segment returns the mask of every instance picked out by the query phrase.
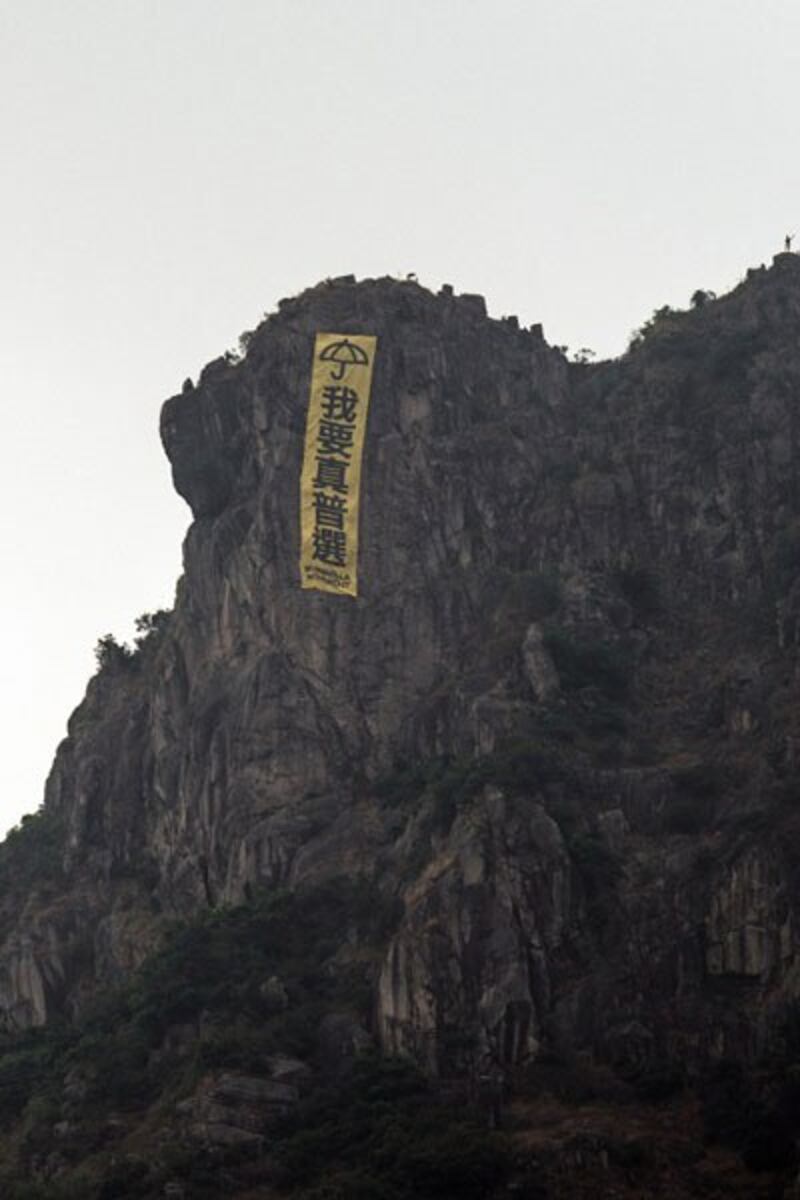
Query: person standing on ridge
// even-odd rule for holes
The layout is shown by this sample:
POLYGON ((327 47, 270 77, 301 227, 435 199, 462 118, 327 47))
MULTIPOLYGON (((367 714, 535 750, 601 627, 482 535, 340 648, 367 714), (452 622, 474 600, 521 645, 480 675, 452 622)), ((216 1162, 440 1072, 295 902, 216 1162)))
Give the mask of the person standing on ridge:
POLYGON ((793 239, 795 235, 794 234, 790 235, 785 235, 785 252, 791 252, 791 244, 793 239))

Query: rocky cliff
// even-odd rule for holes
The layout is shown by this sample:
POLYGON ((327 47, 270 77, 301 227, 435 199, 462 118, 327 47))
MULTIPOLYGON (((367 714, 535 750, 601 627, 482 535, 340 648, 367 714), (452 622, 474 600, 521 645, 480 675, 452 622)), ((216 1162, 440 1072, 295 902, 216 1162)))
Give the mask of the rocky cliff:
POLYGON ((697 1078, 716 1060, 753 1063, 785 1049, 798 992, 798 640, 800 636, 800 257, 784 253, 718 301, 701 295, 690 312, 658 311, 618 362, 570 363, 534 329, 488 318, 481 297, 429 293, 412 281, 332 279, 287 302, 246 338, 243 357, 216 360, 163 407, 161 433, 177 489, 193 510, 174 611, 146 620, 135 653, 108 642, 48 778, 44 810, 5 845, 0 903, 0 1011, 9 1030, 81 1014, 97 988, 126 978, 158 944, 170 920, 245 901, 263 889, 302 892, 343 876, 366 879, 396 915, 369 952, 372 1036, 439 1077, 502 1078, 551 1055, 586 1052, 626 1075, 674 1069, 697 1078), (355 600, 298 588, 298 491, 313 339, 317 331, 376 334, 378 340, 362 487, 360 594, 355 600))

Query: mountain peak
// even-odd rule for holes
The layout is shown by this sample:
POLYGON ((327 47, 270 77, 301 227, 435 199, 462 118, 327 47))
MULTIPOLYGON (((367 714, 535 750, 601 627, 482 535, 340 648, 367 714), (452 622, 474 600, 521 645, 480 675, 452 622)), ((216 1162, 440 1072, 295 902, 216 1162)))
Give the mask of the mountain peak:
MULTIPOLYGON (((325 979, 359 967, 361 1009, 330 1014, 327 1036, 405 1056, 433 1077, 509 1082, 548 1057, 587 1054, 623 1079, 673 1067, 687 1081, 705 1078, 721 1056, 754 1073, 754 1045, 784 1028, 796 969, 795 763, 800 598, 798 448, 800 260, 782 253, 722 299, 700 292, 689 311, 657 310, 619 361, 575 364, 513 318, 490 320, 481 296, 430 293, 413 279, 327 280, 289 300, 244 339, 242 358, 221 357, 164 406, 160 430, 177 489, 193 509, 175 610, 145 622, 134 654, 101 646, 98 670, 56 756, 43 813, 4 846, 0 1006, 8 1030, 66 1017, 80 1023, 90 994, 148 968, 170 922, 242 905, 221 920, 291 940, 292 917, 257 904, 298 904, 319 935, 325 979), (309 444, 309 401, 318 385, 332 406, 317 507, 334 529, 353 450, 354 405, 368 402, 358 494, 358 588, 355 597, 301 588, 301 478, 309 444), (329 931, 315 896, 341 911, 341 937, 329 931), (367 890, 339 895, 343 878, 367 890)), ((276 977, 253 982, 253 1010, 274 1021, 294 985, 276 977)), ((203 987, 187 1005, 198 1045, 208 1041, 200 1008, 218 1003, 203 987)), ((273 1065, 267 1086, 215 1082, 213 1088, 275 1098, 273 1065)), ((251 995, 238 958, 236 984, 251 995)))

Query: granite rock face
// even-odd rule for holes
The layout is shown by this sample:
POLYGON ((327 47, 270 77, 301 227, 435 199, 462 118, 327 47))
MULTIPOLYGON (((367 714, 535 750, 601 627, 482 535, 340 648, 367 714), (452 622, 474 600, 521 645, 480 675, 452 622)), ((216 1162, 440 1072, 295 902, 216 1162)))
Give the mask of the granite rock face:
POLYGON ((534 330, 487 318, 479 297, 430 294, 413 282, 332 280, 282 304, 250 337, 242 360, 220 359, 163 408, 161 433, 176 487, 193 511, 174 611, 156 624, 133 657, 110 654, 71 719, 47 784, 45 809, 60 829, 58 872, 23 889, 12 863, 0 905, 0 1014, 13 1028, 76 1012, 95 987, 129 972, 158 940, 163 919, 246 898, 254 887, 300 888, 336 875, 368 874, 403 907, 375 981, 375 1028, 385 1048, 412 1055, 433 1072, 505 1070, 556 1047, 588 1048, 618 1064, 756 1053, 798 994, 796 920, 800 819, 795 811, 800 573, 800 258, 783 254, 726 297, 688 313, 660 313, 620 361, 571 365, 534 330), (299 480, 313 338, 317 331, 376 334, 378 343, 362 483, 360 594, 355 600, 299 590, 299 480))

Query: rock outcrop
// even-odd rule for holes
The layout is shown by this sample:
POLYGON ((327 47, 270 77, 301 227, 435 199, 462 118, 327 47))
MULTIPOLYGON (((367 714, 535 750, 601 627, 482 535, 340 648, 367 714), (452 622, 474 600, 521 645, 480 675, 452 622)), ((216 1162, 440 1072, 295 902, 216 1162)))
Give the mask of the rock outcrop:
POLYGON ((128 974, 158 941, 164 920, 246 898, 254 888, 302 888, 337 875, 368 875, 403 908, 375 977, 375 1029, 383 1044, 440 1073, 507 1071, 557 1047, 585 1048, 631 1071, 677 1057, 691 1068, 719 1055, 747 1057, 776 1036, 798 990, 796 784, 800 551, 800 258, 784 254, 727 296, 688 313, 660 312, 621 361, 572 365, 534 330, 488 319, 479 297, 430 294, 413 282, 331 280, 285 303, 250 336, 242 360, 219 359, 163 407, 162 436, 176 487, 193 511, 174 611, 153 622, 134 655, 112 647, 70 722, 46 788, 45 815, 56 830, 57 863, 30 884, 10 846, 0 913, 0 1010, 9 1028, 78 1012, 95 987, 128 974), (298 490, 312 344, 318 330, 376 334, 378 341, 362 488, 361 593, 354 601, 298 588, 298 490))

